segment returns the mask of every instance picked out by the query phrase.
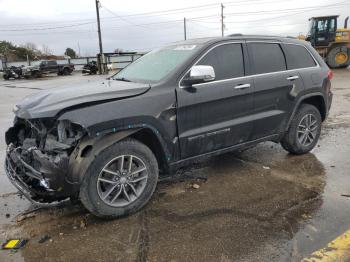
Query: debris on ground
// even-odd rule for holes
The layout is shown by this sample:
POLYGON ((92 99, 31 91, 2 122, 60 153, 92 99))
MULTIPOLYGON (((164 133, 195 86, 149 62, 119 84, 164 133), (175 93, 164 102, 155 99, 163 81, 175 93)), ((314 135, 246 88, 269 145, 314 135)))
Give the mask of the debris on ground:
POLYGON ((25 239, 9 239, 11 240, 7 240, 3 245, 2 243, 2 249, 12 250, 16 250, 21 248, 25 246, 25 244, 29 241, 25 239))
POLYGON ((18 215, 17 215, 16 219, 17 223, 32 217, 36 216, 36 213, 35 212, 43 208, 41 207, 37 207, 21 213, 18 215))
POLYGON ((48 235, 45 235, 41 237, 38 242, 39 243, 41 244, 46 242, 47 241, 51 239, 52 238, 48 235))
POLYGON ((21 222, 29 218, 34 217, 35 217, 35 214, 33 213, 28 213, 30 214, 26 214, 22 215, 23 214, 18 215, 16 219, 17 223, 21 222))
POLYGON ((87 226, 87 224, 85 220, 81 220, 80 223, 80 228, 86 228, 87 226))
POLYGON ((197 189, 201 188, 200 187, 198 184, 192 184, 192 188, 197 189))
POLYGON ((10 216, 9 212, 8 214, 7 212, 5 215, 6 218, 9 218, 10 216))
POLYGON ((308 214, 302 214, 302 218, 304 219, 308 219, 312 218, 312 216, 308 214))
POLYGON ((271 168, 267 166, 263 166, 263 169, 268 170, 272 169, 271 168))
POLYGON ((350 198, 350 194, 341 194, 341 196, 350 198))

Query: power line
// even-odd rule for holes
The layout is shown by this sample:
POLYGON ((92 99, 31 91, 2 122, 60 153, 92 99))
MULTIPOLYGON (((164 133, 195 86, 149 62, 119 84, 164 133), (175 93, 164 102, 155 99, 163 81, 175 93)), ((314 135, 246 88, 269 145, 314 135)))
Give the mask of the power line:
POLYGON ((109 9, 104 5, 102 5, 103 8, 114 16, 127 23, 134 26, 139 26, 143 27, 143 25, 138 25, 132 22, 117 14, 109 9))
POLYGON ((63 28, 67 28, 81 26, 89 24, 94 24, 97 22, 85 22, 87 23, 82 23, 69 25, 61 26, 52 27, 40 28, 20 29, 0 29, 0 31, 6 32, 19 31, 33 31, 50 30, 59 29, 63 28))
MULTIPOLYGON (((290 16, 299 14, 318 9, 319 8, 333 8, 341 6, 349 5, 350 3, 344 4, 349 1, 343 1, 336 3, 327 5, 323 5, 311 7, 296 8, 290 9, 281 9, 264 11, 248 12, 237 12, 224 14, 227 16, 233 16, 252 14, 264 14, 274 12, 290 12, 298 10, 302 12, 296 12, 288 15, 290 16)), ((182 19, 174 20, 170 20, 162 22, 146 23, 142 23, 140 24, 132 22, 124 18, 124 17, 148 14, 159 12, 169 12, 170 10, 175 11, 179 10, 195 8, 194 6, 185 8, 172 9, 161 11, 150 12, 146 13, 123 16, 119 15, 104 6, 102 7, 107 10, 115 16, 113 17, 123 20, 131 26, 144 27, 150 25, 157 25, 165 23, 176 22, 182 22, 182 19)), ((76 27, 82 26, 90 24, 94 24, 97 22, 86 22, 82 23, 51 27, 32 28, 10 29, 0 29, 0 31, 5 32, 14 32, 37 31, 54 30, 58 29, 76 27)), ((245 23, 260 22, 262 21, 278 19, 282 17, 285 18, 285 14, 284 16, 271 17, 253 20, 235 22, 230 20, 230 23, 245 23)), ((188 18, 188 21, 192 20, 196 21, 197 20, 220 17, 217 15, 206 15, 208 16, 203 16, 188 18)), ((209 5, 195 6, 198 7, 203 7, 216 5, 218 4, 207 4, 209 5)), ((217 23, 212 21, 207 21, 204 23, 217 23)), ((239 2, 234 2, 234 4, 241 3, 239 2)), ((261 3, 261 1, 252 1, 257 2, 261 3)), ((229 4, 233 2, 225 2, 229 4)), ((203 22, 202 20, 198 22, 203 22)), ((126 27, 124 26, 119 28, 126 27)))
MULTIPOLYGON (((278 19, 282 18, 286 18, 286 14, 284 14, 284 15, 272 17, 263 18, 251 20, 241 21, 231 21, 230 23, 242 24, 243 23, 252 23, 265 21, 278 19)), ((311 10, 309 9, 299 12, 295 12, 291 14, 288 14, 288 17, 292 16, 297 15, 311 11, 320 9, 318 7, 311 10)), ((208 17, 197 18, 193 18, 191 19, 198 22, 213 23, 217 23, 219 22, 211 21, 201 21, 204 18, 209 18, 213 16, 206 16, 208 17), (196 21, 198 20, 200 20, 200 21, 196 21)), ((328 9, 328 8, 330 9, 341 6, 348 5, 350 4, 349 2, 349 4, 345 4, 334 6, 325 6, 322 8, 328 9)), ((235 15, 235 16, 239 15, 236 13, 232 13, 225 15, 228 16, 235 15)), ((340 2, 343 3, 345 2, 340 2)))
MULTIPOLYGON (((208 9, 214 7, 212 6, 217 6, 221 3, 214 3, 212 4, 200 5, 181 8, 171 9, 156 11, 141 13, 122 15, 118 15, 117 14, 118 18, 124 17, 128 17, 145 16, 159 14, 167 14, 179 12, 183 12, 187 10, 190 10, 187 12, 191 12, 194 8, 196 12, 197 11, 203 8, 208 9)), ((95 21, 94 17, 90 19, 80 19, 70 20, 51 22, 36 23, 14 24, 3 24, 2 26, 10 27, 13 26, 23 26, 42 25, 46 25, 63 23, 67 23, 82 22, 82 21, 89 22, 87 21, 95 22, 95 21)), ((278 3, 289 2, 289 0, 278 0, 274 1, 256 0, 252 0, 248 2, 246 1, 238 1, 223 2, 223 4, 233 6, 241 5, 245 5, 273 3, 278 3)), ((116 14, 112 11, 114 15, 113 17, 109 17, 101 18, 101 20, 114 19, 116 14)))

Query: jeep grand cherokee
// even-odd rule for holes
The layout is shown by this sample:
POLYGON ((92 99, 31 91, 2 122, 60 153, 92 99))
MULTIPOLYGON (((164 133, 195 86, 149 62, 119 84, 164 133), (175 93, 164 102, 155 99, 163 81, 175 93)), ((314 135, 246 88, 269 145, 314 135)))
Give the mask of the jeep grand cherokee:
POLYGON ((7 152, 6 161, 6 173, 15 186, 28 198, 37 204, 51 203, 69 198, 78 198, 90 212, 101 217, 118 217, 140 210, 150 199, 156 187, 159 171, 168 172, 197 158, 239 149, 265 141, 280 142, 283 148, 293 154, 305 154, 314 148, 320 136, 321 126, 329 111, 332 99, 331 84, 332 73, 316 51, 306 42, 287 38, 252 36, 231 36, 233 37, 199 39, 175 43, 155 50, 143 56, 107 80, 44 91, 26 98, 14 107, 15 117, 14 125, 6 133, 7 152))

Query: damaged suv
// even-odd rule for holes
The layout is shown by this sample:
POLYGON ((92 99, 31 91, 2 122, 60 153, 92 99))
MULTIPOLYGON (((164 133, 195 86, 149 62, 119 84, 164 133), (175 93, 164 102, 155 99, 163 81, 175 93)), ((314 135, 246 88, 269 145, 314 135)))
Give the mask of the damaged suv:
POLYGON ((70 198, 79 199, 90 212, 101 217, 118 217, 140 210, 150 199, 156 187, 159 173, 169 172, 182 165, 204 156, 214 155, 251 146, 264 141, 280 142, 283 148, 293 154, 305 154, 314 148, 320 135, 322 123, 327 116, 332 101, 331 84, 332 72, 313 48, 305 42, 287 38, 252 36, 231 36, 233 37, 199 39, 176 43, 153 51, 140 58, 107 80, 90 82, 85 84, 44 91, 26 98, 14 107, 15 116, 14 125, 6 133, 7 152, 6 157, 6 173, 15 186, 29 199, 38 204, 49 204, 70 198))

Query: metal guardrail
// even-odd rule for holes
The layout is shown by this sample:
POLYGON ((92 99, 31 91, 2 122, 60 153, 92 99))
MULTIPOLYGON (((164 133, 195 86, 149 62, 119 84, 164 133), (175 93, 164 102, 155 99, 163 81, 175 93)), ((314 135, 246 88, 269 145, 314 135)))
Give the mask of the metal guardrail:
MULTIPOLYGON (((138 53, 106 53, 105 56, 106 61, 105 65, 113 70, 120 70, 143 55, 145 53, 138 53)), ((83 66, 89 62, 93 61, 97 61, 97 57, 79 57, 81 58, 67 59, 62 59, 56 60, 58 64, 66 64, 70 63, 74 65, 76 71, 82 70, 83 66)), ((6 62, 0 60, 0 70, 1 70, 7 67, 16 66, 23 66, 21 65, 27 66, 31 64, 36 61, 24 61, 6 62)))

